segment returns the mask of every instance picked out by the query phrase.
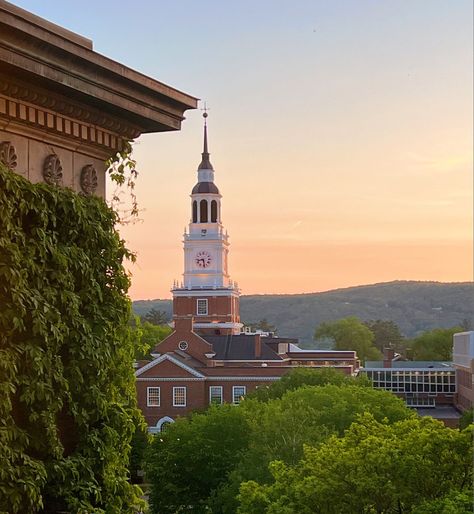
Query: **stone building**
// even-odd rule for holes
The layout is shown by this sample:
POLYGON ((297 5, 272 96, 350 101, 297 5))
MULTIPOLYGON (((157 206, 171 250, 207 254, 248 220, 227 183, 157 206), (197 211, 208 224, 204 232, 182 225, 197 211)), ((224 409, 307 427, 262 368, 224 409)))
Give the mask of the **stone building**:
POLYGON ((94 51, 92 41, 49 22, 6 1, 0 0, 0 160, 10 168, 33 182, 43 181, 64 186, 86 194, 105 195, 105 161, 123 149, 127 142, 135 139, 143 133, 179 130, 185 110, 196 108, 198 102, 195 98, 133 70, 94 51))
POLYGON ((245 395, 257 387, 267 386, 295 367, 335 367, 348 374, 356 374, 359 364, 355 351, 312 351, 299 349, 296 339, 274 337, 257 333, 242 332, 239 310, 240 291, 237 283, 230 278, 228 264, 229 238, 222 222, 222 197, 214 179, 214 172, 208 148, 206 123, 204 129, 204 145, 201 162, 198 167, 198 180, 191 192, 190 217, 189 228, 184 233, 184 266, 183 281, 172 285, 174 331, 152 351, 153 360, 137 362, 136 381, 138 403, 152 432, 160 431, 165 424, 196 409, 203 409, 211 403, 229 403, 238 404, 245 395))

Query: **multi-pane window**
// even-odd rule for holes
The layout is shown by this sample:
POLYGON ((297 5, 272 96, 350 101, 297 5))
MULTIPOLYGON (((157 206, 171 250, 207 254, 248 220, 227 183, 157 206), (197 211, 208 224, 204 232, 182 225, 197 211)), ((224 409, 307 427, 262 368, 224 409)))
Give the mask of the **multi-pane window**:
POLYGON ((223 403, 223 387, 221 386, 210 386, 209 391, 209 395, 210 403, 221 404, 223 403))
POLYGON ((233 386, 233 403, 235 404, 239 404, 242 398, 245 396, 246 392, 246 387, 244 386, 233 386))
POLYGON ((207 315, 208 313, 208 300, 206 299, 197 299, 197 314, 200 315, 207 315))
POLYGON ((456 392, 456 380, 454 370, 445 371, 435 370, 412 370, 406 369, 398 371, 391 370, 381 371, 368 370, 367 375, 373 382, 373 386, 394 392, 419 393, 445 393, 452 394, 456 392))
POLYGON ((173 387, 173 406, 178 407, 182 407, 186 406, 186 387, 173 387))
POLYGON ((147 390, 147 406, 150 407, 159 407, 160 405, 160 387, 148 387, 147 390))

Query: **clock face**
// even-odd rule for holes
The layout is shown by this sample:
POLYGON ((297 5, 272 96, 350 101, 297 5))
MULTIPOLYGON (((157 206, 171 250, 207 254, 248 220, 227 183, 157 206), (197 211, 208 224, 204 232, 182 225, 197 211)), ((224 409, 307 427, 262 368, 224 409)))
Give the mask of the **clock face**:
POLYGON ((211 263, 212 259, 210 254, 206 251, 200 251, 196 254, 195 258, 195 262, 198 267, 203 268, 207 268, 211 263))

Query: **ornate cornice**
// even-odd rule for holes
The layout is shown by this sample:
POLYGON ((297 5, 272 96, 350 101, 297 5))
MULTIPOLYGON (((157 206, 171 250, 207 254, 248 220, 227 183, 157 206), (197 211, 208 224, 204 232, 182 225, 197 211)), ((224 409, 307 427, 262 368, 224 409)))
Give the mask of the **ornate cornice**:
POLYGON ((137 138, 141 133, 139 128, 130 123, 125 123, 91 107, 86 108, 53 92, 47 91, 39 87, 33 87, 18 80, 13 81, 0 73, 0 94, 4 95, 13 99, 17 99, 28 103, 62 115, 74 121, 78 121, 98 126, 108 131, 112 132, 116 135, 128 140, 137 138))

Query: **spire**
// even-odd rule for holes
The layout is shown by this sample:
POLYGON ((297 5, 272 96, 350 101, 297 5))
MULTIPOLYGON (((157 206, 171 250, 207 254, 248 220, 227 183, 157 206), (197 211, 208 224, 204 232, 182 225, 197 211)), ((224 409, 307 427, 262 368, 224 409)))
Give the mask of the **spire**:
POLYGON ((206 169, 207 170, 213 170, 213 167, 209 159, 208 145, 207 136, 207 118, 208 116, 206 104, 204 104, 203 112, 204 124, 204 143, 203 148, 202 159, 200 164, 198 170, 206 169))

